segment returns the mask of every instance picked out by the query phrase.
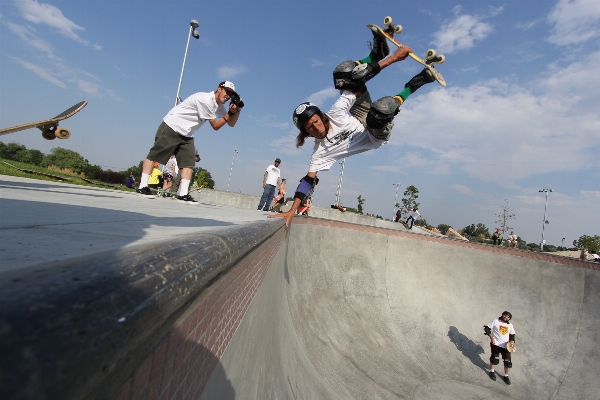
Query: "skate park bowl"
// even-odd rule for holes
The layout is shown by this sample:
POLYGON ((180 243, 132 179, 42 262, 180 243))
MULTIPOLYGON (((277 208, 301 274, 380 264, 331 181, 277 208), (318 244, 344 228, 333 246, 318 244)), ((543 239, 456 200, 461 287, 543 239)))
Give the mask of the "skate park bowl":
MULTIPOLYGON (((600 359, 600 272, 597 264, 550 255, 300 216, 287 229, 280 219, 271 219, 191 237, 184 245, 173 243, 88 259, 79 259, 46 269, 23 287, 21 278, 3 275, 2 305, 2 398, 243 399, 598 399, 600 384, 594 370, 600 359), (489 341, 482 328, 505 310, 511 310, 517 338, 510 385, 489 378, 489 341), (56 287, 60 281, 61 301, 51 300, 58 295, 39 288, 56 287), (65 294, 71 285, 78 285, 71 298, 65 294)), ((501 360, 496 372, 504 372, 501 360)))

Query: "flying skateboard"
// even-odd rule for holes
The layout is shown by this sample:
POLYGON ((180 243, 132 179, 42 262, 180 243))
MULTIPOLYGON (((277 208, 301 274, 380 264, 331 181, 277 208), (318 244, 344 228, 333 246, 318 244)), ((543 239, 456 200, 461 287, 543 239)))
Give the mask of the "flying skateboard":
MULTIPOLYGON (((442 64, 445 60, 444 55, 437 55, 435 49, 428 49, 425 60, 422 59, 414 53, 409 53, 409 56, 422 65, 429 69, 433 76, 441 86, 446 86, 446 82, 442 75, 435 69, 433 63, 442 64)), ((402 47, 402 44, 397 41, 394 37, 394 34, 400 34, 402 31, 402 26, 393 24, 391 16, 386 16, 383 22, 387 29, 383 29, 376 25, 372 24, 366 25, 370 29, 375 29, 382 35, 398 47, 402 47)))
POLYGON ((55 138, 64 139, 68 139, 71 135, 69 130, 65 128, 58 128, 59 121, 69 118, 74 115, 86 106, 89 102, 83 101, 66 110, 62 113, 51 119, 35 122, 25 124, 2 129, 0 129, 0 136, 3 135, 36 127, 42 131, 42 136, 48 140, 54 140, 55 138))

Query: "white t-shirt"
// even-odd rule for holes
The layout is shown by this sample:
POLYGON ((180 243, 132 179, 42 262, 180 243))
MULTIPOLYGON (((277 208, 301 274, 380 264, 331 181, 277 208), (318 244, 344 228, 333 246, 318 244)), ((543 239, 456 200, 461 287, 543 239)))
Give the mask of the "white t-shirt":
POLYGON ((309 167, 310 172, 324 171, 329 170, 337 160, 373 149, 378 148, 388 142, 374 138, 362 124, 362 123, 348 112, 356 101, 356 97, 351 91, 344 91, 340 97, 326 114, 330 118, 331 127, 325 139, 315 139, 315 143, 309 167))
POLYGON ((504 323, 501 319, 496 319, 487 325, 492 331, 492 336, 495 342, 495 345, 502 348, 506 348, 506 344, 508 343, 509 339, 509 335, 515 335, 515 331, 513 325, 510 323, 504 323))
POLYGON ((172 156, 169 160, 165 165, 162 171, 163 171, 164 174, 165 172, 169 173, 175 177, 177 176, 178 172, 178 166, 177 161, 175 156, 172 156))
POLYGON ((267 173, 266 184, 269 185, 277 186, 279 177, 280 177, 280 170, 276 167, 273 165, 269 165, 266 170, 267 173))
POLYGON ((216 101, 215 92, 199 92, 188 97, 179 104, 171 109, 163 119, 166 124, 176 132, 183 136, 190 137, 194 137, 194 132, 198 129, 208 120, 219 119, 224 117, 227 111, 223 104, 219 105, 216 101))
POLYGON ((409 214, 410 218, 411 217, 416 221, 418 219, 422 218, 418 210, 414 211, 411 211, 409 214))

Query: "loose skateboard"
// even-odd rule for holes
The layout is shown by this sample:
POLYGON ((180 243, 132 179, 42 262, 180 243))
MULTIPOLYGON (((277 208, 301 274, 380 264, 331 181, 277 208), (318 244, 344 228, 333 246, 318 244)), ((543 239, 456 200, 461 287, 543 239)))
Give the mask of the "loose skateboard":
MULTIPOLYGON (((442 75, 435 69, 433 63, 441 64, 445 61, 445 57, 442 55, 437 55, 435 49, 429 49, 426 54, 426 60, 422 59, 414 53, 409 53, 409 56, 422 65, 429 69, 429 70, 441 86, 446 86, 446 82, 442 75)), ((383 29, 376 25, 372 24, 366 25, 370 29, 376 29, 381 34, 398 47, 402 47, 402 44, 397 41, 393 36, 395 34, 400 34, 402 31, 402 25, 393 25, 391 16, 386 16, 384 19, 384 25, 388 28, 383 29)))
POLYGON ((515 352, 516 350, 515 342, 511 341, 509 341, 506 346, 507 351, 511 353, 515 352))
POLYGON ((89 102, 83 101, 66 110, 62 113, 51 119, 19 125, 7 128, 0 129, 0 136, 11 133, 36 127, 42 131, 42 136, 48 140, 54 140, 55 138, 64 139, 68 139, 71 135, 69 130, 65 128, 58 128, 59 121, 69 118, 74 115, 86 106, 89 102))
POLYGON ((346 210, 346 208, 340 205, 331 205, 332 210, 333 209, 337 209, 342 212, 345 212, 346 210))

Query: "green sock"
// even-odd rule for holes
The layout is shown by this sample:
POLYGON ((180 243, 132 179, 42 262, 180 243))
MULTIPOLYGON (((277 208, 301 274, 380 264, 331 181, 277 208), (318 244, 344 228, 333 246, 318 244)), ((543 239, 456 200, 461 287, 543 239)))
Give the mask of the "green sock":
POLYGON ((405 87, 400 93, 395 96, 397 96, 401 97, 404 101, 410 96, 411 92, 409 87, 405 87))
POLYGON ((368 63, 374 60, 375 60, 376 54, 374 53, 370 53, 368 56, 358 61, 358 64, 368 63))

